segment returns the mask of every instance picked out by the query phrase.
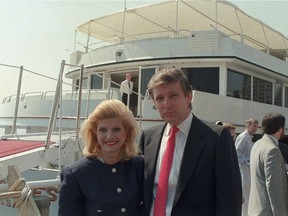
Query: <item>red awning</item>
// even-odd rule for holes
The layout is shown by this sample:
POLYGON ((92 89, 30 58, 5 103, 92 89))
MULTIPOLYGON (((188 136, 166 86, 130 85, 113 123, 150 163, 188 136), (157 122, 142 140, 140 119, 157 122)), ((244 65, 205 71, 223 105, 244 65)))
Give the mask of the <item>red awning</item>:
POLYGON ((40 147, 44 147, 45 143, 44 141, 38 141, 20 140, 0 140, 0 158, 3 157, 12 155, 24 152, 30 150, 40 147))

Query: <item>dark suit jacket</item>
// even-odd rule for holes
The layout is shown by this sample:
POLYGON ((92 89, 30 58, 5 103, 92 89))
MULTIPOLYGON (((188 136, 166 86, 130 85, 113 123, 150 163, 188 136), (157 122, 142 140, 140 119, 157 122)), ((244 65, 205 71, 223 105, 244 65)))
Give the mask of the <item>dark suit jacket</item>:
POLYGON ((112 216, 120 215, 127 216, 141 216, 143 211, 143 180, 144 158, 141 156, 137 156, 128 161, 121 162, 111 165, 103 163, 96 159, 88 158, 84 158, 69 165, 63 168, 61 174, 61 182, 59 194, 59 203, 58 216, 95 216, 99 215, 112 216))
POLYGON ((286 164, 288 164, 288 144, 284 143, 279 141, 279 147, 283 157, 286 164))
MULTIPOLYGON (((193 116, 192 123, 184 151, 180 169, 174 202, 171 214, 173 216, 240 216, 242 204, 242 194, 241 179, 237 157, 235 147, 229 131, 222 127, 212 124, 202 122, 197 117, 193 116)), ((153 188, 157 161, 159 149, 163 132, 166 124, 160 126, 156 126, 143 131, 140 141, 140 148, 145 157, 144 186, 144 202, 146 205, 146 215, 148 215, 152 204, 153 194, 153 188)))

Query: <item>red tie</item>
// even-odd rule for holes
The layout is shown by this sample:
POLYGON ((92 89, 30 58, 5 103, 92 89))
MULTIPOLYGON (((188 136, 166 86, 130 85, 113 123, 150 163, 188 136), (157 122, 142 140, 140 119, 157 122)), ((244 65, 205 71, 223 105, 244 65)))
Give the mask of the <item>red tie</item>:
POLYGON ((172 127, 171 130, 167 143, 167 144, 162 161, 158 183, 156 195, 154 206, 154 211, 153 215, 156 216, 165 216, 166 207, 166 203, 168 191, 168 184, 170 171, 173 159, 174 152, 175 146, 175 135, 176 133, 179 129, 176 127, 172 127))

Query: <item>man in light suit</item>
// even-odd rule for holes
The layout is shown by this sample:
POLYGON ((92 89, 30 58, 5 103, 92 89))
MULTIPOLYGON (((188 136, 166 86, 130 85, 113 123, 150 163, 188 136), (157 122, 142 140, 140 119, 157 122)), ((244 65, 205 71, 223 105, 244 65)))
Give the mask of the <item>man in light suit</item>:
POLYGON ((162 70, 153 76, 148 85, 148 90, 161 117, 166 123, 144 130, 140 139, 140 148, 145 158, 144 185, 144 202, 146 206, 146 215, 164 216, 241 216, 242 196, 241 179, 235 147, 230 133, 227 129, 212 123, 206 123, 200 120, 191 113, 192 89, 187 78, 180 69, 174 68, 162 70), (160 214, 153 212, 160 207, 155 207, 155 200, 158 198, 160 169, 165 151, 170 128, 176 125, 179 130, 176 134, 176 144, 169 177, 168 186, 168 195, 165 199, 164 213, 160 214))
POLYGON ((284 160, 280 150, 278 140, 284 135, 285 127, 285 117, 278 113, 269 113, 262 119, 262 128, 264 133, 263 137, 254 144, 251 151, 250 162, 251 180, 250 199, 249 197, 248 214, 250 216, 288 216, 288 199, 287 178, 284 160))
POLYGON ((126 78, 125 80, 121 82, 120 89, 120 91, 122 95, 122 101, 124 104, 129 106, 130 104, 131 95, 133 90, 133 82, 131 80, 132 77, 130 73, 128 73, 126 74, 126 78))

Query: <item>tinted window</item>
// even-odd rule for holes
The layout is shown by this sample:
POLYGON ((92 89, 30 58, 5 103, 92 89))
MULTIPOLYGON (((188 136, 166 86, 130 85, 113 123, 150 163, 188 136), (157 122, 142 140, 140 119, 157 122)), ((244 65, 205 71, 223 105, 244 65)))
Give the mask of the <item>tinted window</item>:
POLYGON ((282 88, 282 84, 280 83, 275 83, 274 92, 274 99, 275 97, 274 101, 274 105, 281 106, 282 106, 282 91, 283 93, 282 88))
POLYGON ((219 68, 182 68, 183 71, 187 76, 189 80, 191 85, 192 85, 194 90, 196 90, 210 93, 215 94, 219 94, 219 68))
POLYGON ((269 82, 265 80, 258 78, 254 77, 253 80, 253 101, 260 102, 268 104, 272 104, 272 82, 269 82))
MULTIPOLYGON (((88 88, 87 84, 88 78, 86 77, 85 76, 82 80, 82 89, 87 89, 88 88)), ((80 86, 80 82, 78 81, 81 79, 77 79, 76 84, 76 90, 78 90, 80 86)))
POLYGON ((141 69, 141 93, 144 97, 147 89, 147 87, 148 83, 153 75, 155 74, 155 70, 157 69, 154 68, 143 68, 145 69, 141 69))
POLYGON ((288 87, 285 87, 285 107, 288 107, 288 87))
POLYGON ((227 96, 244 99, 247 100, 251 100, 251 76, 247 75, 237 72, 233 71, 228 69, 227 78, 227 96))
POLYGON ((99 76, 95 75, 91 75, 91 89, 102 89, 103 78, 99 76))

